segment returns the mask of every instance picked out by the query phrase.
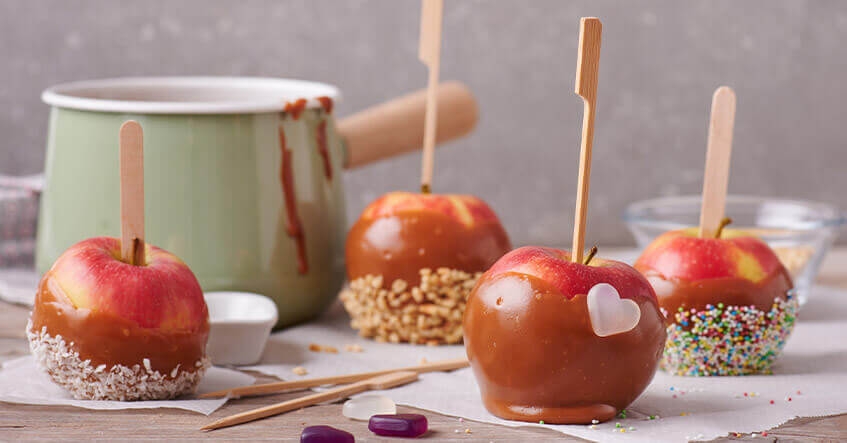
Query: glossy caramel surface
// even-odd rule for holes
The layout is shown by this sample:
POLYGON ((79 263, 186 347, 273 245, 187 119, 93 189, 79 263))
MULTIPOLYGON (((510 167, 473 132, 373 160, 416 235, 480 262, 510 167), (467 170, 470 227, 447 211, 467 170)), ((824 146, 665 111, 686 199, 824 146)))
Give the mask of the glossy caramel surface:
POLYGON ((489 268, 494 262, 511 249, 511 244, 503 227, 497 220, 477 220, 472 226, 468 226, 449 216, 435 211, 421 211, 413 213, 406 212, 369 219, 360 218, 349 231, 346 246, 346 259, 348 278, 352 280, 367 275, 382 275, 388 285, 396 279, 403 279, 411 285, 418 285, 420 281, 419 270, 423 268, 435 269, 441 267, 470 272, 482 272, 489 268))
POLYGON ((526 274, 506 273, 478 284, 469 298, 464 319, 464 328, 466 349, 487 409, 501 418, 533 422, 586 424, 595 419, 602 421, 609 420, 641 394, 653 378, 666 338, 664 320, 655 301, 651 299, 637 300, 642 316, 632 331, 601 338, 593 332, 584 293, 568 299, 549 283, 526 274))
POLYGON ((198 331, 163 332, 157 329, 139 327, 135 323, 110 314, 103 314, 87 309, 76 309, 55 283, 51 283, 52 275, 48 272, 39 285, 32 314, 32 329, 38 331, 45 327, 51 336, 61 335, 84 360, 90 359, 93 367, 103 364, 108 368, 118 364, 129 367, 142 364, 145 358, 149 359, 152 369, 168 375, 179 365, 181 371, 194 371, 196 362, 204 358, 209 329, 207 320, 198 331))
POLYGON ((787 296, 787 291, 793 287, 788 271, 781 267, 760 282, 752 282, 743 278, 729 277, 691 281, 679 279, 668 280, 654 271, 642 271, 655 290, 661 307, 668 312, 668 322, 673 322, 674 314, 681 308, 685 310, 694 309, 698 311, 705 310, 707 305, 716 306, 720 303, 729 306, 754 306, 758 309, 765 312, 770 311, 775 299, 785 300, 787 296))

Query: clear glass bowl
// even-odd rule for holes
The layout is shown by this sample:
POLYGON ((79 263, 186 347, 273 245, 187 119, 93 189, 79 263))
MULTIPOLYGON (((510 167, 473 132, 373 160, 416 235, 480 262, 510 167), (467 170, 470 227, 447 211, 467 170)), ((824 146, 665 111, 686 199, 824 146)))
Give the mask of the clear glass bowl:
MULTIPOLYGON (((792 275, 800 304, 804 304, 823 259, 847 220, 844 213, 834 206, 815 202, 747 196, 728 196, 725 214, 733 219, 732 228, 746 230, 758 236, 769 244, 792 275)), ((699 223, 701 196, 695 195, 652 199, 632 203, 625 210, 623 219, 632 233, 639 248, 643 249, 659 235, 667 231, 695 226, 699 223)))

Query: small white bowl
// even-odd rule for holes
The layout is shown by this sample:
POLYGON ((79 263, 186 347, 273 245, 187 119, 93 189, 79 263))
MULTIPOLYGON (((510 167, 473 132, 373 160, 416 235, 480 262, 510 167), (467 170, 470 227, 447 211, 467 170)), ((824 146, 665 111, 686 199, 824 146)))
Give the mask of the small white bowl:
POLYGON ((210 332, 207 347, 207 354, 215 365, 244 365, 256 363, 261 357, 271 331, 278 318, 278 313, 275 303, 268 297, 254 293, 240 292, 222 292, 208 292, 204 294, 210 317, 210 332))

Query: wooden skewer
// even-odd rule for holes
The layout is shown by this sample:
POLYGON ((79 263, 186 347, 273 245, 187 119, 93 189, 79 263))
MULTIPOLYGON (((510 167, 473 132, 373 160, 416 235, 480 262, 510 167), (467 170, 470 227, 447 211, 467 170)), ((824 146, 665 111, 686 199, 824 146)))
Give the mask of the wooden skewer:
POLYGON ((714 93, 712 103, 707 146, 707 150, 700 218, 699 237, 704 238, 711 238, 715 237, 720 227, 725 211, 725 204, 727 192, 736 104, 736 98, 733 90, 726 86, 721 86, 714 93))
POLYGON ((434 153, 436 137, 437 107, 437 92, 439 81, 440 57, 443 8, 443 0, 422 0, 422 6, 419 49, 419 58, 428 68, 428 80, 423 151, 421 181, 421 189, 423 193, 430 193, 433 174, 434 153))
POLYGON ((596 104, 596 94, 598 79, 602 26, 599 18, 587 17, 581 18, 575 88, 575 92, 583 99, 584 107, 577 194, 572 250, 572 261, 581 264, 583 260, 584 240, 586 221, 594 126, 594 116, 596 104))
POLYGON ((247 386, 237 388, 206 393, 198 396, 198 398, 241 397, 264 395, 299 389, 304 389, 321 386, 333 385, 356 382, 378 376, 398 372, 408 372, 423 373, 455 370, 470 366, 468 360, 464 358, 446 360, 408 367, 336 376, 289 381, 275 382, 271 383, 247 386))
POLYGON ((406 384, 418 379, 418 373, 409 371, 401 371, 377 376, 348 385, 339 387, 322 392, 264 407, 233 415, 216 421, 201 428, 201 430, 212 430, 244 423, 298 409, 324 402, 336 400, 348 397, 352 395, 370 390, 381 389, 387 389, 406 384))
POLYGON ((122 124, 119 134, 120 154, 120 200, 121 222, 121 254, 124 261, 133 265, 143 266, 146 260, 145 253, 144 230, 144 179, 143 156, 143 132, 140 124, 133 120, 129 120, 122 124))

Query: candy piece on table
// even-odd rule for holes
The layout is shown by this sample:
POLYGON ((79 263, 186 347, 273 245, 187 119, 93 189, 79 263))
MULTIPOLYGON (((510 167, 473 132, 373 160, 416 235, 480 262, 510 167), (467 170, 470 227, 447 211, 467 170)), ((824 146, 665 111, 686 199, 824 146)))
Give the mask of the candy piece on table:
POLYGON ((426 417, 422 415, 406 413, 402 414, 376 415, 371 417, 369 421, 368 427, 370 431, 378 435, 385 436, 408 437, 416 437, 425 433, 428 428, 428 423, 426 417))
POLYGON ((589 424, 594 420, 605 421, 611 419, 640 395, 654 376, 665 340, 664 320, 654 293, 648 282, 633 268, 623 263, 594 257, 586 263, 574 263, 567 251, 542 247, 523 247, 508 253, 483 275, 469 297, 464 319, 465 347, 486 408, 495 415, 504 419, 561 424, 589 424), (589 302, 589 294, 609 299, 589 302), (607 310, 615 311, 614 316, 625 314, 626 318, 609 317, 607 310))
POLYGON ((387 415, 396 414, 396 406, 393 400, 387 397, 379 395, 363 395, 351 399, 345 402, 343 406, 342 412, 344 416, 354 420, 368 421, 373 415, 387 415))
POLYGON ((353 435, 349 432, 325 425, 318 425, 314 426, 310 426, 303 429, 300 440, 301 443, 353 443, 355 440, 353 435))
POLYGON ((700 238, 696 228, 664 233, 647 247, 634 265, 654 287, 661 307, 667 314, 668 339, 661 364, 664 370, 676 375, 700 376, 707 375, 740 375, 767 372, 792 332, 797 310, 797 297, 791 292, 792 282, 788 272, 766 243, 739 230, 719 229, 714 238, 700 238))
POLYGON ((480 274, 511 249, 510 241, 496 214, 485 202, 475 196, 400 192, 390 192, 372 202, 362 213, 349 232, 346 243, 346 263, 350 287, 342 292, 341 298, 352 319, 352 324, 362 335, 384 341, 436 344, 460 342, 462 309, 467 295, 480 274), (377 299, 385 298, 409 301, 398 304, 377 303, 377 299), (417 320, 409 324, 408 318, 417 320))

